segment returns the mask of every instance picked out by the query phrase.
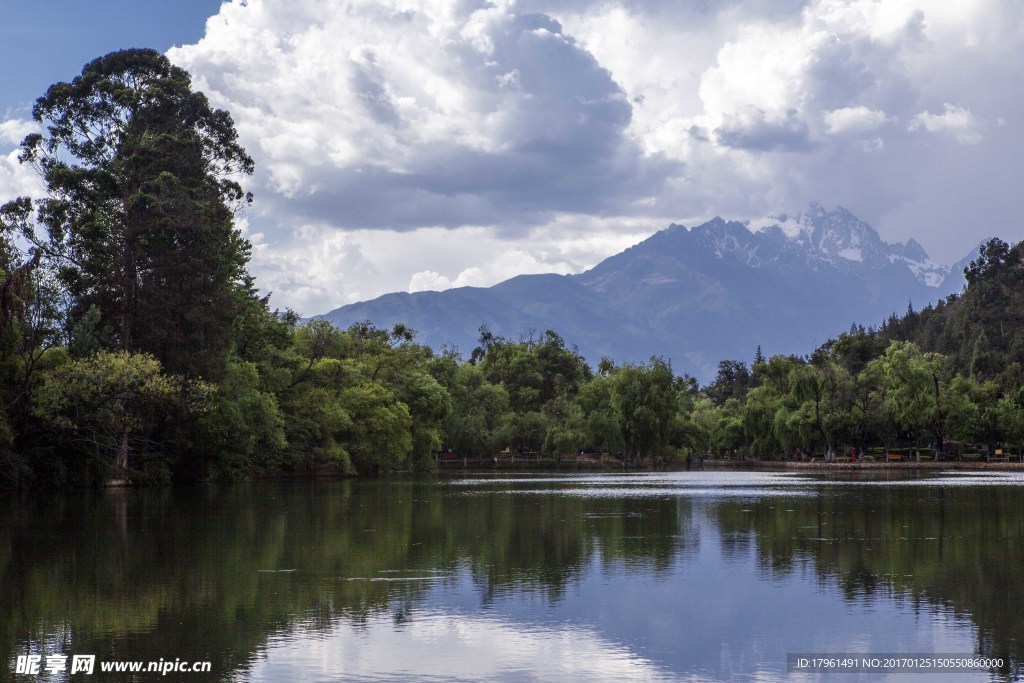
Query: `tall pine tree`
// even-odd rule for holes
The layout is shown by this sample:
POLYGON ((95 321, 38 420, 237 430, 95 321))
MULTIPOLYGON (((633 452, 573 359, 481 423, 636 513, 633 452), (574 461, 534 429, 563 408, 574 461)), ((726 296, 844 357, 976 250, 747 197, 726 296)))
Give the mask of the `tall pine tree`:
POLYGON ((250 201, 235 178, 252 173, 253 162, 240 145, 229 113, 212 108, 204 95, 193 91, 189 74, 152 49, 133 49, 115 52, 90 62, 72 82, 54 84, 36 103, 32 115, 46 126, 46 134, 32 134, 24 140, 21 159, 36 166, 47 182, 49 197, 39 205, 38 217, 45 234, 30 236, 59 267, 61 277, 74 297, 67 326, 73 327, 94 305, 100 314, 95 334, 105 347, 152 353, 168 372, 215 379, 222 373, 227 357, 231 324, 239 310, 238 290, 244 280, 250 247, 233 225, 233 211, 250 201))

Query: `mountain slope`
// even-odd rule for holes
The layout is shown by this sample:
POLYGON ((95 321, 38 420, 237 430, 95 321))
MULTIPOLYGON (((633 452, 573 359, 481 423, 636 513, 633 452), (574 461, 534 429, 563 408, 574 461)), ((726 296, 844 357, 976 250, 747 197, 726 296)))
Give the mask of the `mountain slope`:
POLYGON ((475 346, 479 327, 486 324, 494 334, 513 337, 554 328, 593 364, 604 355, 619 361, 643 361, 656 354, 671 359, 677 371, 687 371, 705 381, 713 375, 719 359, 750 358, 759 344, 765 353, 805 353, 854 323, 874 322, 907 308, 908 301, 919 307, 959 290, 963 285, 955 270, 933 263, 918 243, 888 244, 872 228, 841 207, 831 212, 814 205, 798 217, 781 216, 750 224, 715 219, 691 229, 675 225, 577 275, 523 275, 488 288, 459 288, 442 292, 398 293, 347 306, 321 316, 343 327, 365 319, 385 328, 402 321, 418 331, 420 340, 436 348, 448 343, 466 354, 475 346))

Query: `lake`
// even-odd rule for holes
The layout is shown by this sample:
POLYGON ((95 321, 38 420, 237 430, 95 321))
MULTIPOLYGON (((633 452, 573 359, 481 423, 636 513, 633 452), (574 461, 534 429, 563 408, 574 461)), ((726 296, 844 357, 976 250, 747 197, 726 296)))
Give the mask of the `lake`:
POLYGON ((165 490, 125 490, 8 497, 0 501, 0 680, 68 680, 73 655, 95 655, 95 674, 70 676, 70 680, 300 681, 595 680, 907 680, 907 672, 835 673, 794 669, 797 654, 825 659, 856 657, 921 658, 925 655, 1003 659, 1001 664, 967 673, 928 672, 910 680, 1019 680, 1024 653, 1024 475, 1017 473, 883 474, 868 478, 753 472, 683 472, 622 475, 510 476, 364 481, 304 480, 165 490), (211 663, 207 673, 102 673, 103 662, 211 663), (13 671, 37 655, 42 674, 14 677, 13 671), (68 656, 65 670, 46 672, 47 656, 68 656))

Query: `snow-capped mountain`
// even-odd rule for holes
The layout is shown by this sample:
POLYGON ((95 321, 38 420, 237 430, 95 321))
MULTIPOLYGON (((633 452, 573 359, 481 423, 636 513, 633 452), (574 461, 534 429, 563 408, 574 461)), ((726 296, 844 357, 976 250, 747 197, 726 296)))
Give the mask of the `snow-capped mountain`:
POLYGON ((876 267, 891 263, 903 263, 923 285, 938 287, 950 275, 950 267, 932 261, 921 245, 912 239, 904 243, 885 243, 873 228, 841 206, 830 212, 813 203, 809 210, 794 217, 780 215, 745 223, 750 230, 773 240, 784 239, 786 243, 804 254, 812 268, 816 261, 823 261, 841 268, 844 262, 869 267, 876 267))
POLYGON ((495 334, 516 338, 530 331, 556 330, 594 364, 604 355, 619 361, 643 361, 656 354, 673 360, 675 370, 689 372, 702 380, 711 379, 720 359, 749 360, 759 345, 765 353, 805 353, 853 324, 876 324, 892 313, 905 311, 909 302, 918 308, 962 289, 962 272, 933 262, 917 241, 889 244, 869 225, 841 207, 830 212, 815 204, 797 216, 782 215, 758 221, 740 222, 717 218, 692 228, 675 225, 577 275, 523 275, 488 288, 458 288, 442 292, 398 293, 343 307, 321 316, 343 327, 365 319, 385 328, 402 321, 420 332, 419 340, 436 348, 449 343, 467 354, 476 344, 479 326, 486 323, 495 334))

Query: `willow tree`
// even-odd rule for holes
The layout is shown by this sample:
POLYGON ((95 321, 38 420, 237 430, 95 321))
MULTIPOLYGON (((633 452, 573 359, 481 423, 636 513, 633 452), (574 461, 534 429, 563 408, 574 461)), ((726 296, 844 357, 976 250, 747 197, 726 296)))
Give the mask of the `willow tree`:
POLYGON ((611 406, 617 419, 627 452, 637 461, 650 455, 659 455, 668 442, 678 408, 678 404, 671 368, 661 358, 653 357, 648 365, 624 365, 611 376, 611 406))
POLYGON ((45 126, 45 133, 28 135, 22 145, 21 160, 36 167, 47 183, 48 198, 38 204, 38 222, 44 229, 29 229, 28 235, 56 265, 74 300, 69 315, 69 330, 94 306, 101 313, 93 331, 104 347, 154 354, 168 372, 216 378, 223 370, 250 247, 233 225, 234 211, 251 200, 236 179, 253 171, 253 162, 240 145, 229 113, 212 108, 204 94, 192 91, 190 75, 153 49, 131 49, 108 54, 89 63, 71 83, 56 83, 34 104, 33 117, 45 126))
POLYGON ((920 458, 920 438, 926 431, 932 433, 939 449, 945 440, 947 401, 943 393, 944 385, 943 377, 946 372, 946 358, 938 354, 922 352, 914 343, 894 341, 887 348, 883 355, 868 364, 866 371, 879 373, 884 396, 880 406, 891 421, 908 436, 920 458))

